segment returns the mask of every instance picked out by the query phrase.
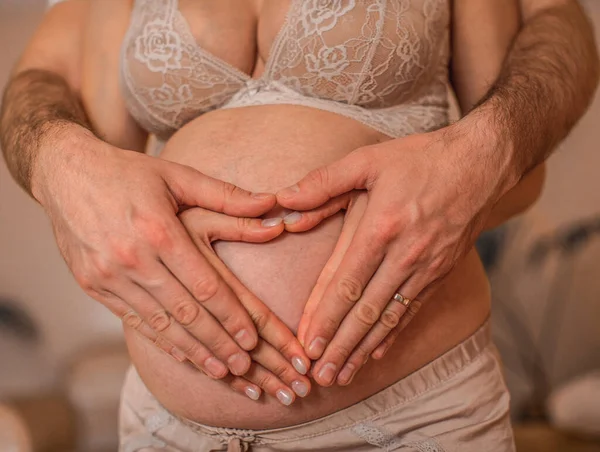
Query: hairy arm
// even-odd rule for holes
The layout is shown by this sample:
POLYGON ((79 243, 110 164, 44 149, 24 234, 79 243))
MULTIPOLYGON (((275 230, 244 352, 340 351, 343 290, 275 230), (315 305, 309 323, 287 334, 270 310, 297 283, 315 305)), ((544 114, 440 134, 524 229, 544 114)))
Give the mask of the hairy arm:
MULTIPOLYGON (((195 244, 178 216, 182 206, 202 207, 220 219, 218 212, 233 216, 252 217, 262 215, 275 205, 273 194, 254 195, 230 184, 208 177, 192 168, 135 152, 143 149, 146 136, 128 114, 118 88, 119 48, 126 30, 133 0, 72 0, 55 6, 47 13, 24 53, 6 90, 0 120, 1 143, 11 172, 17 180, 44 208, 50 219, 59 249, 78 283, 89 295, 102 303, 124 322, 180 361, 188 360, 214 378, 222 378, 230 372, 237 376, 229 381, 233 389, 244 393, 251 382, 241 377, 252 365, 248 352, 257 346, 259 334, 252 319, 270 317, 270 310, 246 289, 227 275, 228 282, 195 244)), ((274 374, 298 375, 291 364, 299 360, 306 370, 309 366, 300 344, 283 322, 271 322, 259 332, 269 353, 252 354, 255 362, 261 366, 263 382, 270 381, 274 374)), ((236 217, 220 226, 237 225, 241 237, 250 237, 252 229, 272 238, 283 231, 282 225, 264 225, 258 220, 243 225, 236 217)), ((195 230, 205 230, 210 221, 204 217, 194 223, 195 230)), ((252 386, 254 397, 259 396, 262 382, 252 386)))
MULTIPOLYGON (((502 2, 482 2, 478 0, 454 0, 453 10, 451 80, 461 112, 466 113, 482 100, 498 78, 505 58, 520 28, 519 0, 509 0, 502 2)), ((545 176, 545 166, 543 162, 522 178, 523 179, 497 202, 486 223, 485 228, 490 229, 521 213, 533 204, 540 197, 545 176)))
MULTIPOLYGON (((69 0, 50 9, 29 42, 11 77, 4 93, 0 118, 0 142, 9 170, 19 184, 40 202, 39 193, 35 194, 37 173, 34 171, 42 157, 64 156, 65 150, 73 147, 68 145, 79 138, 81 142, 90 142, 90 129, 105 142, 120 148, 140 151, 144 149, 146 135, 127 113, 117 85, 118 46, 127 25, 129 2, 106 1, 100 6, 86 0, 69 0), (101 44, 89 46, 90 38, 101 44), (100 15, 110 13, 110 21, 100 15)), ((59 168, 62 162, 54 161, 40 164, 59 168)))
POLYGON ((481 157, 496 168, 498 194, 502 195, 516 185, 518 181, 546 159, 555 147, 568 133, 587 108, 593 97, 600 74, 598 54, 591 25, 579 3, 574 0, 521 0, 522 27, 505 60, 498 78, 482 101, 465 118, 463 124, 478 135, 474 140, 479 142, 477 148, 482 150, 481 157))
POLYGON ((71 126, 90 129, 90 125, 82 106, 78 93, 80 85, 80 64, 82 27, 89 3, 82 1, 73 1, 56 7, 47 14, 16 67, 4 93, 0 118, 0 142, 9 170, 16 180, 28 193, 32 195, 32 173, 39 156, 43 136, 71 126))

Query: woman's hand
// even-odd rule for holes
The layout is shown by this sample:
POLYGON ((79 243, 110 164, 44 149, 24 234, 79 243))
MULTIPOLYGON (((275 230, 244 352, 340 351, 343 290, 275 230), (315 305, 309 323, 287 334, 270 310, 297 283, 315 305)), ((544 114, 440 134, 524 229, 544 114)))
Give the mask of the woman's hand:
POLYGON ((126 323, 152 338, 158 335, 183 353, 184 357, 213 377, 224 377, 229 371, 240 376, 249 371, 251 360, 247 352, 258 344, 258 335, 250 316, 235 294, 195 246, 177 215, 185 206, 199 206, 240 216, 258 216, 270 210, 276 204, 274 195, 253 195, 234 186, 211 178, 189 167, 113 147, 79 126, 58 125, 56 130, 47 133, 32 176, 34 193, 49 215, 60 251, 80 286, 91 296, 101 302, 126 323))
POLYGON ((261 388, 284 404, 289 406, 294 400, 296 395, 303 397, 310 392, 310 381, 304 376, 311 364, 301 345, 290 329, 263 303, 241 283, 215 253, 211 244, 218 240, 260 243, 271 240, 280 235, 284 230, 282 218, 272 218, 265 220, 233 217, 200 208, 191 208, 179 214, 180 219, 200 251, 240 300, 254 322, 260 337, 257 346, 250 353, 252 363, 249 370, 243 377, 229 376, 224 380, 235 390, 255 400, 260 396, 261 388))
POLYGON ((349 192, 356 189, 366 189, 366 198, 358 203, 359 213, 348 210, 352 223, 347 225, 332 259, 323 272, 302 319, 301 338, 310 359, 318 359, 311 372, 318 384, 329 386, 336 380, 347 384, 369 356, 381 358, 406 322, 401 320, 407 309, 402 303, 393 300, 394 293, 399 293, 412 300, 410 312, 412 317, 420 305, 414 298, 425 301, 435 282, 447 274, 455 264, 472 246, 494 204, 507 183, 500 179, 499 163, 470 146, 465 131, 448 128, 436 132, 412 136, 358 149, 339 161, 311 172, 296 185, 277 193, 278 202, 286 208, 304 212, 294 224, 284 219, 288 231, 306 230, 349 204, 349 192))

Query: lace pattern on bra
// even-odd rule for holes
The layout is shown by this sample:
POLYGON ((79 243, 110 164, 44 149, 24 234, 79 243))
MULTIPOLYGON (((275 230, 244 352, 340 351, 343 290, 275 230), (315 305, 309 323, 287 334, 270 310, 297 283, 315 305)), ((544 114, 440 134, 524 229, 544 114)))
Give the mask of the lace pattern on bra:
POLYGON ((292 0, 284 23, 272 46, 262 78, 254 79, 203 49, 196 42, 187 22, 178 9, 178 0, 136 0, 130 27, 122 49, 122 83, 130 111, 143 127, 164 139, 195 117, 212 109, 271 104, 290 104, 310 106, 353 118, 392 137, 427 131, 443 126, 447 122, 448 0, 292 0))

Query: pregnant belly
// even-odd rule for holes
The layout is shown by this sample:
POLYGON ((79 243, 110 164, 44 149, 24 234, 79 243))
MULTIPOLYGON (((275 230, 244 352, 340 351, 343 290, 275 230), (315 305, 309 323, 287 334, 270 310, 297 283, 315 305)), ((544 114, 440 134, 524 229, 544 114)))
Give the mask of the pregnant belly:
MULTIPOLYGON (((311 394, 286 408, 271 397, 255 402, 235 393, 222 382, 213 380, 184 364, 177 363, 130 330, 125 331, 132 360, 142 378, 150 390, 165 407, 176 414, 201 423, 225 427, 261 429, 291 425, 320 417, 351 405, 375 393, 424 365, 468 336, 483 322, 489 311, 489 298, 487 282, 477 255, 473 250, 444 281, 435 295, 421 310, 383 360, 369 362, 348 387, 322 388, 314 385, 311 394)), ((186 125, 169 140, 160 157, 193 167, 208 175, 231 182, 251 191, 275 191, 295 182, 312 169, 339 159, 358 147, 386 140, 384 136, 352 120, 329 113, 296 106, 263 106, 211 112, 186 125)), ((308 296, 334 247, 344 219, 340 213, 311 231, 300 234, 284 234, 276 240, 263 244, 232 243, 220 242, 215 245, 215 251, 244 284, 260 298, 295 332, 308 296)), ((281 214, 277 209, 268 215, 281 214)))

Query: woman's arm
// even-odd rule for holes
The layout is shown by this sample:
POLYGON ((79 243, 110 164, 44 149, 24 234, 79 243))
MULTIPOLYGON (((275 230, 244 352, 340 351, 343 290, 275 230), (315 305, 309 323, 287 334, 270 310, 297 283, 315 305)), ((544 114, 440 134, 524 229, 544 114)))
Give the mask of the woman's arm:
MULTIPOLYGON (((466 114, 480 102, 499 76, 503 62, 520 27, 520 12, 518 0, 508 0, 501 2, 482 2, 478 0, 455 0, 453 4, 451 80, 461 112, 466 114)), ((487 220, 484 229, 490 229, 523 212, 534 204, 541 194, 545 178, 545 163, 542 163, 528 173, 507 193, 496 203, 487 220)))

